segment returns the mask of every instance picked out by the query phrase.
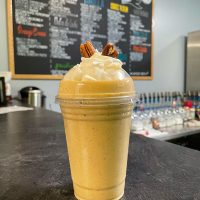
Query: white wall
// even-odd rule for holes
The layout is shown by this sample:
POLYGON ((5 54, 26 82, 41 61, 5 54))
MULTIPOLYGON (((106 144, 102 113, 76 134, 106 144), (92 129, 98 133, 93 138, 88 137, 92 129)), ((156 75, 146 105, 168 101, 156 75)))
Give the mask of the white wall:
POLYGON ((6 20, 6 3, 5 5, 6 0, 0 0, 0 71, 7 70, 8 70, 8 57, 7 48, 8 50, 7 45, 7 37, 6 20))
MULTIPOLYGON (((200 0, 154 0, 154 19, 155 23, 154 30, 154 77, 153 81, 135 81, 137 90, 137 92, 167 91, 182 91, 184 83, 184 37, 187 36, 187 33, 195 30, 200 30, 200 0)), ((13 95, 16 95, 18 90, 25 86, 32 85, 36 86, 42 89, 47 97, 47 109, 59 110, 58 105, 54 105, 55 94, 56 96, 59 81, 35 80, 11 80, 13 95)), ((8 70, 7 38, 6 25, 6 0, 0 0, 0 25, 1 23, 0 32, 0 71, 8 70)))
POLYGON ((184 86, 184 38, 187 34, 189 32, 200 29, 200 0, 154 0, 155 4, 154 15, 155 24, 154 29, 154 81, 137 81, 136 85, 139 92, 168 90, 169 91, 182 91, 184 86))

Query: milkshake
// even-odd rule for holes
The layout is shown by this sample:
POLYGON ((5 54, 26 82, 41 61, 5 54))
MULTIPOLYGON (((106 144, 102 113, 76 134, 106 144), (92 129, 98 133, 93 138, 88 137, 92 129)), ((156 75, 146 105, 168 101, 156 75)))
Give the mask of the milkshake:
POLYGON ((59 91, 57 98, 59 102, 63 116, 68 150, 71 173, 76 198, 80 200, 115 200, 119 199, 123 196, 124 192, 127 162, 129 140, 131 121, 131 117, 133 106, 133 100, 135 93, 134 85, 131 77, 123 70, 121 61, 113 57, 105 56, 95 51, 91 57, 85 58, 83 57, 81 63, 75 66, 65 75, 64 79, 60 82, 59 91))

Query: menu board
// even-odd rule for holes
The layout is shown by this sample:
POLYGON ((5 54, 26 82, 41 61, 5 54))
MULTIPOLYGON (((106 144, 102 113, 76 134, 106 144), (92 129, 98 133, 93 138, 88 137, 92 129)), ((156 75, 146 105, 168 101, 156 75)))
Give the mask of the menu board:
POLYGON ((14 78, 26 78, 57 79, 62 78, 65 73, 76 64, 81 61, 81 57, 79 49, 81 43, 85 43, 88 40, 92 41, 94 47, 100 51, 108 41, 114 43, 119 53, 119 58, 124 63, 123 67, 133 78, 140 79, 152 79, 152 0, 8 0, 8 18, 9 40, 9 57, 11 70, 14 78))

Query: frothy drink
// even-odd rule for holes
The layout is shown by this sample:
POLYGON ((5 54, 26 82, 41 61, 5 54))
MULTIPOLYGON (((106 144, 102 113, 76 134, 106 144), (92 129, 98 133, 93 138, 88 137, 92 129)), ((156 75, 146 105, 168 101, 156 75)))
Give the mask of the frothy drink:
POLYGON ((131 77, 121 68, 122 64, 119 60, 111 57, 105 56, 99 53, 94 53, 90 58, 82 58, 81 63, 73 67, 65 76, 60 85, 58 98, 63 116, 71 171, 75 195, 77 199, 84 200, 115 200, 119 199, 123 196, 125 183, 127 160, 130 129, 131 121, 131 117, 133 106, 132 100, 134 96, 134 86, 131 77))

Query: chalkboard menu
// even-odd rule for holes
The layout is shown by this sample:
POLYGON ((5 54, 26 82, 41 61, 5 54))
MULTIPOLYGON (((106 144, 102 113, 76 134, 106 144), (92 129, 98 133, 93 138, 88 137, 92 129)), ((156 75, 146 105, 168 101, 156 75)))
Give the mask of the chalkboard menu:
POLYGON ((8 0, 8 19, 9 41, 9 60, 11 70, 14 78, 53 79, 57 79, 62 78, 67 71, 76 64, 80 62, 81 56, 79 52, 79 45, 90 39, 96 48, 101 51, 103 47, 108 41, 114 43, 119 52, 119 59, 123 61, 125 70, 135 79, 152 79, 152 10, 153 4, 152 0, 8 0))

